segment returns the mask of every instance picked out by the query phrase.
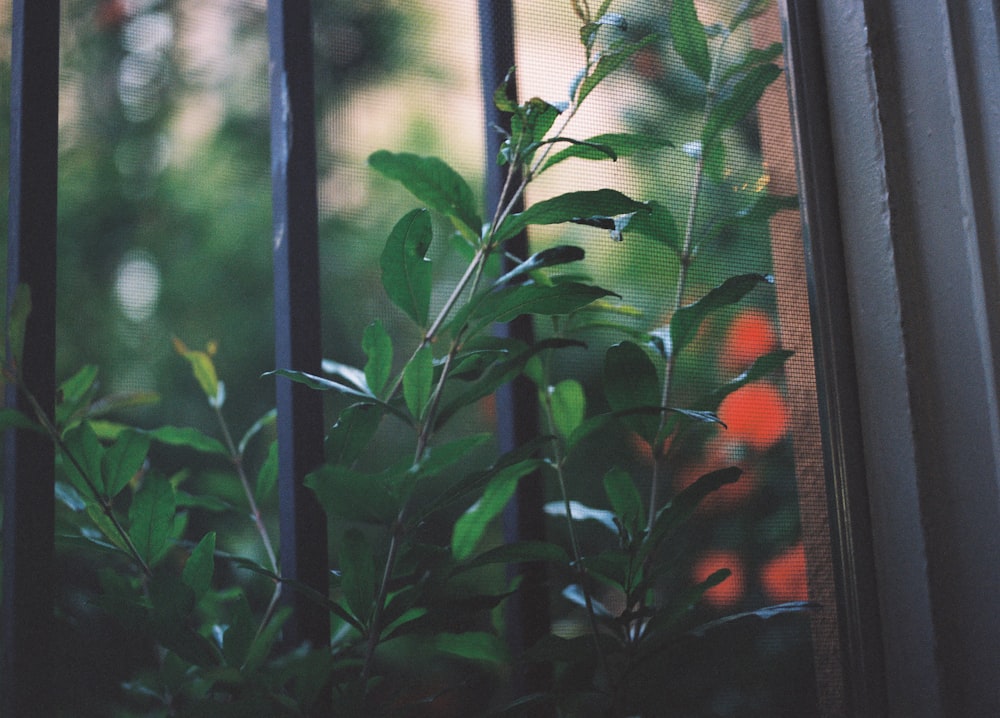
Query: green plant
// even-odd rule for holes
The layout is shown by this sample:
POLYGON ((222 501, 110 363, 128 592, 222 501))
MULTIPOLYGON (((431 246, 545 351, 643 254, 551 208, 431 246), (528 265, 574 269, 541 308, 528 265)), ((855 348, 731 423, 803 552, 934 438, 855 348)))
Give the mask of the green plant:
MULTIPOLYGON (((680 143, 696 167, 682 222, 662 203, 639 201, 613 189, 568 192, 514 211, 534 178, 566 161, 608 161, 671 144, 663 138, 616 132, 583 139, 570 136, 571 122, 596 86, 656 41, 655 36, 631 37, 622 15, 575 0, 584 65, 565 107, 534 98, 520 104, 500 86, 494 100, 512 121, 497 161, 509 168, 499 204, 484 219, 467 182, 440 159, 379 150, 368 160, 375 171, 403 185, 422 205, 395 223, 379 260, 385 293, 418 330, 416 345, 402 348, 378 320, 369 325, 360 341, 367 360, 362 368, 326 361, 327 377, 283 367, 269 372, 348 399, 326 438, 327 461, 306 479, 329 517, 336 551, 329 595, 314 595, 335 619, 330 647, 275 650, 287 612, 278 601, 283 590, 309 590, 283 580, 259 502, 273 491, 276 466, 267 413, 235 443, 223 414, 225 390, 213 362, 214 347, 195 351, 176 341, 216 416, 223 442, 190 428, 133 429, 103 418, 109 411, 150 397, 97 397, 97 368, 87 367, 62 385, 56 417, 36 416, 59 448, 61 533, 70 544, 100 550, 100 606, 155 647, 126 683, 134 708, 148 715, 305 715, 331 699, 335 715, 519 714, 547 705, 564 715, 663 715, 691 708, 691 667, 726 658, 730 633, 760 619, 802 612, 808 604, 796 601, 697 624, 692 618, 698 602, 731 574, 724 566, 693 582, 688 578, 683 536, 700 503, 740 478, 736 466, 709 472, 668 496, 668 474, 679 472, 688 438, 719 422, 718 409, 729 396, 780 369, 790 352, 776 349, 754 357, 746 369, 683 406, 677 399, 678 366, 708 320, 773 280, 762 273, 733 276, 688 302, 688 275, 701 250, 733 224, 763 221, 792 200, 760 194, 737 213, 705 220, 705 184, 724 180, 726 162, 725 133, 750 112, 779 71, 772 62, 781 48, 725 54, 720 49, 766 3, 745 1, 727 26, 704 27, 691 0, 674 0, 669 16, 671 47, 706 90, 698 134, 680 143), (586 253, 572 244, 545 248, 524 259, 508 255, 505 244, 529 226, 582 223, 622 241, 634 233, 654 238, 678 266, 663 330, 639 333, 620 318, 630 313, 617 293, 595 284, 578 268, 586 253), (518 657, 504 645, 502 605, 519 587, 502 569, 520 561, 550 564, 554 591, 575 608, 572 636, 552 634, 518 657), (491 455, 492 434, 456 431, 471 408, 521 374, 536 385, 546 433, 512 452, 491 455), (640 481, 623 465, 603 475, 603 507, 586 506, 576 496, 571 458, 609 435, 637 435, 651 457, 650 475, 640 481), (520 481, 544 481, 555 498, 547 507, 566 539, 500 544, 490 530, 520 481), (623 338, 604 354, 602 397, 595 399, 579 378, 561 378, 560 355, 587 347, 581 336, 594 326, 613 327, 623 338), (250 513, 258 544, 237 554, 222 550, 212 529, 190 537, 192 511, 221 516, 237 504, 250 513), (163 472, 156 463, 158 446, 198 452, 228 466, 235 483, 212 486, 182 470, 163 472), (554 671, 551 692, 510 698, 499 688, 513 661, 546 664, 554 671), (452 239, 468 260, 438 307, 432 298, 436 280, 428 249, 442 239, 452 239), (551 324, 551 333, 533 344, 491 335, 491 326, 526 314, 551 324), (387 425, 409 454, 383 462, 372 446, 387 425), (610 530, 583 540, 582 524, 595 519, 610 530), (257 472, 249 472, 248 455, 259 442, 257 472), (432 214, 449 220, 447 232, 435 225, 432 214)), ((17 364, 11 357, 4 374, 21 385, 17 364)), ((24 417, 7 412, 5 421, 22 426, 24 417)))

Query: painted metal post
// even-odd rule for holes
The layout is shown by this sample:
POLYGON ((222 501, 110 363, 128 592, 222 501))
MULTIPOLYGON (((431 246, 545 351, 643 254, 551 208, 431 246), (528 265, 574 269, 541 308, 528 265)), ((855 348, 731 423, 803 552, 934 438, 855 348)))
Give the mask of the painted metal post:
MULTIPOLYGON (((270 59, 271 130, 276 366, 319 374, 321 362, 320 303, 318 264, 318 212, 316 166, 312 23, 309 0, 271 0, 268 4, 270 59)), ((277 378, 279 481, 280 557, 282 576, 305 584, 325 595, 328 589, 326 517, 315 498, 303 485, 304 476, 323 462, 323 407, 319 393, 283 378, 277 378)), ((286 629, 286 643, 293 645, 307 640, 314 646, 326 646, 329 641, 329 617, 326 609, 308 600, 300 591, 288 590, 284 596, 296 611, 286 629)))
MULTIPOLYGON (((22 365, 23 377, 44 410, 53 412, 55 391, 56 215, 58 104, 59 30, 60 3, 56 0, 15 0, 12 7, 12 58, 8 262, 8 308, 18 283, 28 284, 33 293, 33 309, 28 321, 22 365)), ((3 503, 3 530, 2 623, 0 671, 0 714, 7 716, 40 716, 52 714, 52 679, 54 583, 54 449, 50 439, 31 432, 9 432, 6 443, 3 503)), ((16 391, 8 385, 6 395, 8 407, 20 404, 16 391)))

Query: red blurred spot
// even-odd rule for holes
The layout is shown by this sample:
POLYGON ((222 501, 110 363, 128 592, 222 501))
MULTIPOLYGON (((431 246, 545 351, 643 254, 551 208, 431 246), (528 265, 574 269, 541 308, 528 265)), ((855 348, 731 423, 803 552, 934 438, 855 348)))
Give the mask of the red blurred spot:
POLYGON ((663 77, 664 73, 664 68, 663 63, 657 51, 650 48, 645 48, 634 54, 632 62, 635 72, 645 79, 650 80, 657 80, 663 77))
POLYGON ((95 12, 95 17, 98 27, 102 29, 116 29, 121 26, 128 17, 129 11, 124 0, 105 0, 100 3, 95 12))
POLYGON ((776 333, 771 319, 761 311, 746 311, 736 317, 728 328, 718 360, 721 368, 728 372, 736 374, 743 372, 758 358, 776 349, 777 345, 776 333))
POLYGON ((755 383, 744 386, 727 396, 718 408, 718 417, 727 427, 726 434, 729 439, 741 441, 754 450, 764 451, 781 439, 788 430, 789 414, 787 407, 778 389, 773 385, 766 383, 755 383))
POLYGON ((770 600, 779 602, 808 600, 808 584, 806 570, 806 557, 802 542, 778 555, 763 566, 760 572, 760 582, 763 589, 770 600))
POLYGON ((701 583, 718 570, 723 569, 728 569, 733 573, 721 583, 708 590, 704 595, 703 600, 715 609, 731 609, 740 603, 746 592, 746 570, 744 562, 736 552, 727 550, 712 550, 701 555, 695 563, 692 572, 692 578, 697 583, 701 583))

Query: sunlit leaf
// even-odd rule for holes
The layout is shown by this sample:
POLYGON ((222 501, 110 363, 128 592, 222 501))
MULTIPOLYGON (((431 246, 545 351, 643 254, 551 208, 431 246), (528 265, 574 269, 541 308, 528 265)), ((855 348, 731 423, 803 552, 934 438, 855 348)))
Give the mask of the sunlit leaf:
POLYGON ((229 458, 229 452, 222 443, 192 427, 183 427, 166 426, 145 432, 153 441, 169 445, 188 448, 202 453, 213 454, 229 458))
POLYGON ((421 208, 412 211, 399 220, 390 233, 380 258, 382 285, 391 300, 421 327, 425 327, 427 323, 432 283, 432 271, 430 262, 425 258, 433 236, 432 224, 429 213, 421 208))
MULTIPOLYGON (((617 530, 614 513, 607 510, 591 508, 577 501, 569 501, 570 519, 577 521, 583 521, 590 520, 597 521, 616 534, 617 530)), ((545 503, 543 510, 548 515, 560 517, 566 517, 566 505, 562 500, 545 503)))
POLYGON ((220 395, 220 383, 218 379, 214 363, 211 357, 213 346, 209 346, 205 351, 189 349, 180 339, 175 337, 173 343, 175 351, 187 360, 191 365, 193 374, 207 398, 212 402, 218 402, 220 395))
POLYGON ((408 153, 394 153, 381 149, 369 156, 369 165, 384 176, 400 182, 418 199, 432 209, 448 216, 457 222, 460 230, 470 238, 478 237, 483 223, 478 215, 475 199, 471 189, 462 177, 443 161, 435 157, 423 157, 408 153))
POLYGON ((464 560, 471 556, 478 543, 487 530, 490 521, 501 513, 514 493, 521 477, 527 475, 534 468, 529 464, 517 464, 497 474, 486 487, 480 499, 461 516, 454 524, 451 542, 452 553, 458 561, 464 560))
POLYGON ((574 379, 566 379, 548 388, 548 402, 551 407, 553 423, 557 432, 564 437, 570 436, 573 432, 584 420, 586 409, 586 398, 582 385, 574 379))
POLYGON ((669 14, 670 32, 674 48, 680 56, 686 66, 705 83, 709 82, 711 74, 711 60, 708 49, 706 32, 698 17, 693 0, 673 0, 669 14))

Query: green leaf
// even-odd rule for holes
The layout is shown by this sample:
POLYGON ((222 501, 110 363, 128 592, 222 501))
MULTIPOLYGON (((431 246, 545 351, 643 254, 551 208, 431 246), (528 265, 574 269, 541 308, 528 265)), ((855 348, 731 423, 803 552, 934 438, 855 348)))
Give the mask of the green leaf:
POLYGON ((539 251, 519 264, 494 282, 494 287, 499 287, 509 283, 516 278, 527 277, 531 272, 548 267, 580 261, 584 259, 585 253, 583 249, 572 245, 561 245, 539 251))
POLYGON ((387 178, 398 181, 418 199, 430 208, 454 219, 459 230, 471 240, 478 238, 481 232, 482 222, 478 215, 475 199, 471 189, 462 177, 443 161, 435 157, 423 157, 408 153, 393 153, 382 149, 372 154, 368 160, 371 167, 387 178))
POLYGON ((535 203, 523 212, 510 216, 496 232, 496 241, 503 241, 518 234, 530 225, 545 225, 572 222, 577 220, 601 217, 610 218, 620 215, 649 210, 649 204, 634 200, 615 190, 606 189, 570 192, 535 203))
POLYGON ((480 554, 461 566, 459 570, 466 570, 492 564, 513 564, 539 561, 554 563, 562 565, 569 565, 570 561, 569 555, 563 547, 557 544, 541 541, 521 541, 498 546, 480 554))
MULTIPOLYGON (((774 42, 766 48, 752 48, 736 63, 726 68, 720 77, 720 82, 723 82, 734 76, 748 71, 756 66, 765 64, 773 61, 781 56, 783 51, 783 46, 781 42, 774 42)), ((767 3, 771 0, 765 0, 767 3)))
POLYGON ((674 48, 686 66, 706 84, 711 80, 711 60, 708 49, 706 32, 697 15, 693 0, 673 0, 669 14, 670 32, 674 48))
POLYGON ((349 396, 361 398, 364 402, 381 407, 407 423, 411 423, 410 418, 404 411, 389 403, 376 398, 365 392, 345 384, 304 372, 285 369, 276 369, 264 373, 263 376, 281 376, 316 390, 335 391, 349 396))
POLYGON ((254 493, 255 499, 259 502, 268 498, 273 491, 277 483, 279 463, 279 450, 277 441, 272 441, 268 448, 268 453, 264 461, 259 470, 254 493))
POLYGON ((532 284, 509 286, 485 296, 474 309, 473 318, 477 320, 476 331, 487 325, 496 322, 508 322, 519 316, 526 314, 535 314, 548 316, 569 314, 603 297, 620 295, 596 286, 573 282, 564 282, 551 286, 532 284))
POLYGON ((729 278, 698 300, 677 310, 670 322, 669 331, 672 353, 676 354, 683 350, 695 337, 699 328, 708 315, 721 308, 737 303, 760 283, 773 283, 773 277, 757 274, 745 274, 729 278))
POLYGON ((284 606, 279 608, 267 623, 256 634, 245 659, 242 669, 243 674, 252 674, 262 666, 267 658, 284 625, 292 615, 292 607, 284 606))
POLYGON ((14 300, 11 306, 8 322, 7 337, 12 356, 6 358, 12 362, 14 366, 20 367, 22 362, 27 322, 32 308, 31 291, 27 284, 18 284, 15 291, 14 300))
POLYGON ((639 40, 634 42, 622 40, 615 42, 604 52, 600 56, 596 64, 590 72, 580 83, 576 93, 576 103, 580 104, 605 78, 624 64, 631 56, 657 39, 656 34, 650 34, 639 40))
POLYGON ((550 156, 541 168, 539 173, 561 162, 571 158, 590 160, 616 159, 645 151, 649 151, 674 146, 669 140, 649 135, 633 133, 608 133, 594 136, 582 141, 572 141, 562 137, 563 140, 573 142, 570 146, 550 156))
POLYGON ((364 474, 340 465, 325 465, 305 476, 304 485, 313 490, 325 512, 330 517, 389 526, 394 522, 399 510, 396 499, 387 489, 385 479, 377 475, 364 474))
POLYGON ((724 398, 738 389, 747 384, 760 379, 781 368, 794 353, 790 350, 779 349, 757 358, 747 370, 717 389, 704 401, 699 404, 714 410, 719 406, 724 398))
POLYGON ((530 472, 532 468, 530 464, 518 464, 497 474, 486 487, 481 498, 460 517, 454 524, 451 542, 452 553, 457 560, 461 561, 470 557, 487 529, 490 521, 500 514, 514 493, 520 478, 530 472))
POLYGON ((639 531, 645 518, 645 512, 642 499, 630 475, 620 467, 613 467, 604 477, 604 488, 612 509, 629 532, 634 535, 639 531))
POLYGON ((654 523, 649 539, 643 542, 640 552, 639 560, 645 560, 646 556, 656 550, 658 546, 671 537, 693 514, 699 503, 707 496, 725 485, 737 481, 742 473, 741 468, 733 466, 717 470, 700 477, 676 495, 671 501, 658 515, 654 523))
POLYGON ((426 327, 428 316, 432 284, 432 273, 431 264, 425 257, 434 234, 429 213, 423 209, 415 209, 399 220, 389 235, 380 259, 382 284, 391 301, 409 316, 421 327, 426 327))
POLYGON ((89 396, 94 389, 98 373, 97 365, 86 365, 59 386, 58 401, 56 408, 56 422, 58 426, 64 426, 73 415, 84 409, 89 396))
MULTIPOLYGON (((364 331, 362 342, 362 348, 368 358, 364 370, 366 382, 369 389, 375 395, 381 394, 390 376, 392 368, 393 350, 391 338, 380 321, 375 319, 364 331)), ((424 315, 426 321, 426 311, 424 315)))
POLYGON ((73 457, 63 456, 63 468, 71 484, 88 502, 96 500, 95 491, 103 496, 106 492, 103 481, 102 466, 104 450, 91 426, 88 422, 83 422, 67 432, 64 438, 65 449, 73 457))
POLYGON ((166 426, 145 432, 152 440, 166 445, 189 448, 202 453, 213 454, 229 458, 229 452, 222 443, 192 427, 183 427, 166 426))
POLYGON ((42 427, 20 411, 16 409, 3 406, 0 410, 0 431, 4 431, 8 429, 22 429, 34 431, 42 434, 46 433, 42 427))
POLYGON ((357 403, 344 409, 337 421, 327 434, 325 445, 327 460, 335 464, 351 465, 361 456, 378 429, 383 413, 379 407, 366 403, 357 403))
POLYGON ((631 231, 640 233, 664 244, 671 248, 675 253, 680 254, 682 250, 682 242, 681 233, 674 217, 667 207, 657 202, 653 201, 649 203, 650 212, 636 214, 630 223, 631 231))
POLYGON ((563 437, 569 437, 573 432, 584 420, 586 409, 586 397, 582 386, 578 381, 571 379, 565 379, 554 386, 550 386, 548 390, 548 402, 551 407, 553 423, 558 434, 563 437))
POLYGON ((762 94, 771 83, 781 75, 781 69, 773 63, 755 66, 745 74, 723 99, 711 107, 708 117, 702 131, 701 140, 703 147, 708 147, 722 131, 734 125, 755 108, 762 94))
POLYGON ((222 393, 215 366, 211 356, 215 349, 211 344, 205 351, 189 349, 180 339, 174 338, 173 343, 176 352, 189 361, 193 374, 209 401, 221 404, 223 394, 222 393))
MULTIPOLYGON (((656 369, 646 352, 635 343, 626 341, 610 347, 606 352, 604 367, 604 389, 610 407, 616 411, 645 407, 658 407, 660 403, 660 385, 656 369)), ((653 445, 660 423, 659 414, 642 413, 633 415, 623 415, 622 421, 649 443, 653 445)))
POLYGON ((406 405, 415 420, 421 421, 428 406, 433 388, 434 373, 433 360, 433 351, 429 345, 424 345, 416 352, 403 370, 403 392, 406 405))
POLYGON ((261 432, 265 428, 272 425, 276 422, 277 414, 276 409, 271 409, 258 419, 245 433, 238 446, 237 451, 240 456, 244 455, 251 440, 261 432))
MULTIPOLYGON (((720 137, 716 136, 702 148, 703 166, 706 175, 715 182, 720 183, 724 182, 726 171, 726 152, 725 145, 720 137)), ((705 240, 703 238, 698 244, 703 244, 705 240)))
POLYGON ((173 524, 176 506, 174 489, 170 482, 154 475, 148 476, 134 497, 129 510, 129 534, 138 552, 149 565, 153 565, 165 553, 173 524))
POLYGON ((518 159, 525 163, 529 162, 531 157, 540 145, 542 140, 560 114, 561 110, 540 98, 534 97, 516 109, 511 119, 511 138, 505 142, 501 149, 501 158, 509 162, 518 159), (515 157, 515 152, 519 153, 520 157, 515 157))
POLYGON ((114 444, 105 451, 102 460, 102 468, 104 488, 109 498, 115 497, 141 469, 148 453, 150 442, 149 435, 128 429, 120 434, 114 444))
POLYGON ((511 113, 515 111, 517 107, 516 102, 510 97, 509 90, 509 84, 515 72, 515 68, 511 67, 508 71, 504 79, 494 92, 493 98, 495 106, 502 112, 511 113))
POLYGON ((350 528, 343 534, 339 553, 341 577, 341 588, 348 605, 354 614, 363 624, 367 624, 371 616, 376 592, 376 572, 374 558, 371 547, 363 532, 355 528, 350 528))
POLYGON ((433 638, 435 648, 439 651, 467 660, 501 665, 506 663, 508 659, 508 653, 504 642, 492 634, 480 632, 467 632, 465 633, 440 633, 433 638))
POLYGON ((222 650, 228 665, 238 667, 242 665, 252 644, 257 628, 249 603, 244 592, 240 590, 231 608, 232 613, 228 628, 224 631, 222 650))
POLYGON ((182 579, 194 592, 196 599, 200 599, 210 589, 214 571, 214 555, 216 543, 216 532, 207 532, 191 552, 183 568, 182 579))

